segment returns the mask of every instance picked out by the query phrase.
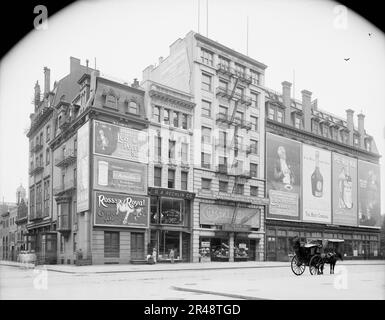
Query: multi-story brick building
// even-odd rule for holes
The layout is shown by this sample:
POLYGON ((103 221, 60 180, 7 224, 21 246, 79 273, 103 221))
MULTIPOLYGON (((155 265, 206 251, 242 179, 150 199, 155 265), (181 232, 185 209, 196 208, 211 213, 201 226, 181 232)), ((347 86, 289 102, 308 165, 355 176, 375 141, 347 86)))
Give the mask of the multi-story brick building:
POLYGON ((146 112, 150 122, 149 131, 149 160, 148 190, 151 201, 150 238, 150 248, 157 250, 159 261, 169 260, 169 252, 172 248, 176 259, 187 262, 191 261, 192 237, 192 202, 195 196, 193 192, 193 157, 194 153, 193 142, 193 119, 195 103, 191 94, 151 81, 151 73, 147 73, 141 86, 145 89, 146 112))
POLYGON ((361 112, 357 117, 358 126, 354 126, 353 109, 346 110, 346 120, 318 107, 317 99, 311 100, 311 91, 303 90, 301 101, 292 98, 290 94, 292 84, 286 81, 282 83, 282 93, 267 90, 266 109, 266 178, 270 203, 266 218, 266 260, 289 260, 288 253, 292 252, 293 238, 298 235, 302 240, 327 239, 336 239, 341 241, 339 250, 343 252, 346 258, 373 258, 379 256, 380 200, 380 182, 379 154, 373 137, 368 134, 364 127, 364 116, 361 112))
MULTIPOLYGON (((193 112, 193 190, 195 194, 192 211, 192 262, 212 260, 226 261, 243 260, 262 260, 264 248, 264 217, 266 201, 264 195, 264 107, 264 73, 266 65, 196 33, 190 31, 184 39, 179 39, 170 46, 170 53, 168 57, 160 60, 156 67, 151 65, 143 71, 143 80, 148 79, 176 89, 191 95, 195 106, 193 112)), ((158 108, 151 108, 152 118, 157 118, 158 108)))

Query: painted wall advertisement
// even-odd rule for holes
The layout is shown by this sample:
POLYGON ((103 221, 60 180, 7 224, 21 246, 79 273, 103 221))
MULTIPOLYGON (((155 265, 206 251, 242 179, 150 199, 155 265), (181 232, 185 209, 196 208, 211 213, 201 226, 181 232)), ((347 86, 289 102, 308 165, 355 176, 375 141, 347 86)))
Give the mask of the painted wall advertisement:
POLYGON ((90 123, 86 122, 77 132, 77 144, 78 142, 77 151, 77 212, 80 212, 89 210, 89 178, 90 174, 89 170, 90 166, 89 145, 90 127, 90 123))
POLYGON ((380 194, 380 169, 378 165, 374 164, 364 161, 358 161, 359 196, 359 226, 381 227, 380 194))
POLYGON ((94 121, 94 153, 105 156, 143 163, 148 163, 148 137, 146 132, 98 121, 94 121))
POLYGON ((299 220, 299 200, 301 177, 301 143, 291 140, 270 133, 266 133, 266 171, 267 189, 270 201, 268 217, 273 218, 278 218, 299 220))
POLYGON ((331 152, 303 144, 302 149, 302 203, 303 213, 302 220, 308 222, 331 223, 331 152))
POLYGON ((120 192, 138 194, 147 194, 147 166, 143 164, 99 156, 95 156, 94 163, 94 188, 96 189, 116 192, 120 192))
POLYGON ((142 228, 147 228, 149 224, 149 198, 144 196, 127 195, 121 194, 101 192, 95 192, 95 205, 94 226, 114 226, 119 227, 142 228))
MULTIPOLYGON (((227 225, 231 224, 233 216, 235 209, 235 207, 230 206, 201 203, 200 204, 200 224, 213 225, 227 225)), ((255 208, 238 208, 236 214, 234 225, 242 226, 248 226, 251 228, 260 228, 260 211, 255 208)))
POLYGON ((358 211, 357 204, 357 160, 353 158, 341 155, 337 153, 332 153, 332 185, 333 195, 332 199, 333 207, 333 216, 332 223, 338 225, 342 225, 357 226, 358 211))

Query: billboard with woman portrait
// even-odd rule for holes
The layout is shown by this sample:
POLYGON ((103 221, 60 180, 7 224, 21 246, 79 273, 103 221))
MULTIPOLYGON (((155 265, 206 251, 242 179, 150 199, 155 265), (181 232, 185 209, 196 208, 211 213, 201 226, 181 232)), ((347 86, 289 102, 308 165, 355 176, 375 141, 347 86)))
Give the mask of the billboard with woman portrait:
POLYGON ((299 197, 301 190, 301 143, 270 133, 266 133, 266 186, 270 202, 268 215, 267 216, 271 218, 295 220, 299 220, 299 197))

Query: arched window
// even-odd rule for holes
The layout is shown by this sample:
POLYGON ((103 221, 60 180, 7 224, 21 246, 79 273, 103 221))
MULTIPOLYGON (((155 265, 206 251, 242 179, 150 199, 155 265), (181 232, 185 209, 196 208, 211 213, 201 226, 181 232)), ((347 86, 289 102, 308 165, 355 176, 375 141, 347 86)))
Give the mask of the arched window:
POLYGON ((138 112, 138 104, 134 101, 130 101, 128 105, 128 112, 130 113, 137 114, 138 112))

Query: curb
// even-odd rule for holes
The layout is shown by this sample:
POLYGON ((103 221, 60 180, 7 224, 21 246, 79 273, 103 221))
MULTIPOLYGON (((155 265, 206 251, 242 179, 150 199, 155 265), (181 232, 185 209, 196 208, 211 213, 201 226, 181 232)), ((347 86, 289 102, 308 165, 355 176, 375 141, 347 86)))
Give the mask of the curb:
POLYGON ((172 286, 171 288, 178 291, 182 291, 189 292, 198 293, 209 294, 218 296, 222 296, 227 297, 240 299, 247 300, 269 300, 267 299, 254 297, 252 296, 248 296, 237 294, 224 293, 206 290, 189 288, 180 287, 172 286))

